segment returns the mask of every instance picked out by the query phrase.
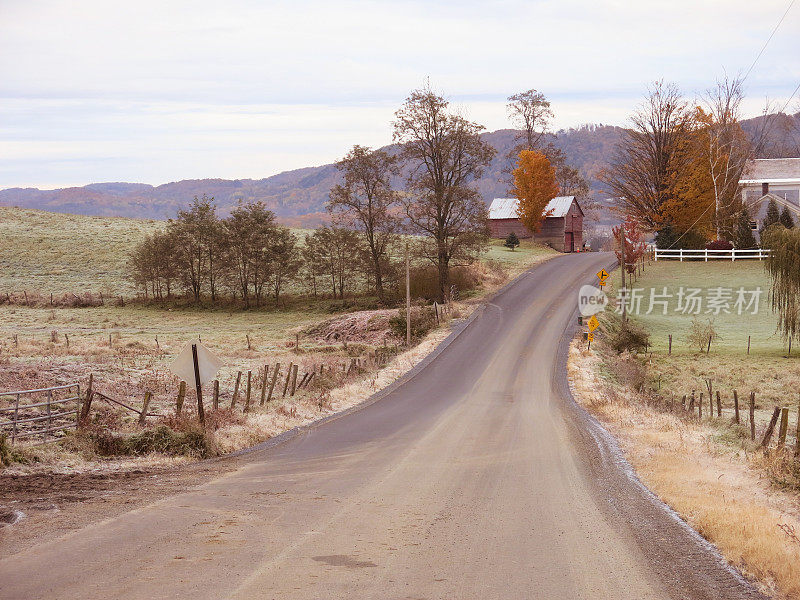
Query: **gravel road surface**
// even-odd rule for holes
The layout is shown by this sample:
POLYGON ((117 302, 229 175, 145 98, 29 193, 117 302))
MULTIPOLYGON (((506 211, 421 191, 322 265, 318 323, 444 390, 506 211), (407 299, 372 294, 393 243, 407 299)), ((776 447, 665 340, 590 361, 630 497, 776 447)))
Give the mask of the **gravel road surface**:
POLYGON ((718 556, 713 549, 638 482, 610 436, 570 398, 565 371, 567 343, 573 331, 578 288, 613 259, 605 254, 577 254, 554 258, 534 268, 497 295, 407 378, 370 405, 288 436, 282 444, 258 448, 238 458, 239 466, 185 491, 0 559, 0 599, 66 598, 459 599, 734 599, 762 597, 718 556))

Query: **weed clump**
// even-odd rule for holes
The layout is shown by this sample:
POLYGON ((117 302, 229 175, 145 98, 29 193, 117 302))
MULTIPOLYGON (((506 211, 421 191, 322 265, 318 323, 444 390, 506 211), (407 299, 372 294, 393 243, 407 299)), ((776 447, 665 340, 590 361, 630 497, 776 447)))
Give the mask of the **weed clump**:
POLYGON ((140 456, 155 452, 167 455, 185 456, 204 458, 217 455, 218 452, 210 434, 198 426, 184 431, 176 431, 165 425, 159 425, 158 427, 134 434, 128 435, 115 434, 108 431, 99 431, 87 433, 94 447, 96 453, 101 456, 140 456))
MULTIPOLYGON (((424 337, 430 331, 436 327, 436 318, 433 307, 427 306, 411 306, 411 334, 412 340, 417 341, 424 337)), ((406 335, 406 309, 400 309, 397 315, 390 318, 389 325, 393 335, 400 339, 405 339, 406 335)))
POLYGON ((7 436, 0 434, 0 468, 15 462, 26 462, 24 456, 18 451, 7 441, 7 436))

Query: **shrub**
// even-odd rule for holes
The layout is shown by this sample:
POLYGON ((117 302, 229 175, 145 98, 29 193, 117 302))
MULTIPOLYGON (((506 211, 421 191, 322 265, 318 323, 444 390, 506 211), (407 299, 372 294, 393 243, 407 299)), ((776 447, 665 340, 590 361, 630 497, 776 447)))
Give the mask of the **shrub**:
POLYGON ((658 248, 662 249, 673 248, 696 249, 703 249, 707 241, 706 237, 697 231, 691 230, 684 232, 680 232, 676 230, 671 226, 667 225, 657 232, 655 238, 655 243, 658 248))
POLYGON ((731 250, 735 247, 730 241, 724 240, 716 240, 706 244, 705 248, 709 250, 731 250))
POLYGON ((713 319, 703 322, 694 317, 691 324, 687 339, 690 345, 697 347, 700 352, 708 348, 709 341, 715 341, 720 337, 714 328, 713 319))
MULTIPOLYGON (((412 342, 422 338, 437 325, 433 307, 429 306, 411 307, 411 332, 412 342)), ((389 325, 393 335, 400 339, 405 339, 406 335, 406 309, 400 309, 398 314, 390 318, 389 325)))
POLYGON ((624 351, 634 352, 645 351, 649 345, 649 335, 645 329, 638 325, 630 321, 624 321, 612 334, 609 342, 611 346, 616 352, 621 353, 624 351))
MULTIPOLYGON (((410 275, 410 290, 413 298, 422 298, 431 302, 439 299, 438 272, 437 268, 431 264, 425 266, 412 269, 410 275)), ((449 285, 454 285, 461 293, 478 288, 481 282, 478 271, 465 267, 455 267, 450 269, 449 280, 449 285)))

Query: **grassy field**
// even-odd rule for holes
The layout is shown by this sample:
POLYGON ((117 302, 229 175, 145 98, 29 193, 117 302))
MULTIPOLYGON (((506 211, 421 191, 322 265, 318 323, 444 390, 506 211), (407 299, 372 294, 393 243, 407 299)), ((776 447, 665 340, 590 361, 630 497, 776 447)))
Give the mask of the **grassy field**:
MULTIPOLYGON (((663 261, 648 264, 632 288, 643 290, 641 308, 630 318, 648 331, 651 345, 648 352, 636 355, 618 354, 602 342, 611 337, 616 318, 601 314, 601 342, 588 353, 583 342, 572 347, 569 366, 577 396, 621 441, 628 458, 644 482, 706 538, 718 545, 729 561, 766 586, 769 592, 780 598, 798 598, 798 545, 779 525, 800 529, 797 491, 800 487, 800 471, 792 455, 796 442, 800 354, 793 348, 791 355, 776 329, 777 320, 769 301, 770 280, 762 263, 755 261, 681 262, 663 261), (775 406, 789 406, 788 433, 784 450, 777 449, 777 427, 768 453, 758 448, 775 406), (709 354, 688 340, 694 317, 705 323, 710 319, 719 338, 712 342, 709 354), (704 301, 699 314, 685 314, 677 309, 679 288, 699 288, 704 301), (762 290, 758 310, 740 314, 734 305, 738 288, 762 290), (733 289, 729 312, 715 310, 707 304, 709 290, 720 287, 733 289), (723 410, 721 418, 710 410, 706 380, 721 394, 723 410), (747 404, 750 391, 756 392, 755 441, 750 439, 747 404), (703 398, 702 420, 696 407, 691 413, 682 409, 681 398, 694 392, 697 399, 703 398), (669 294, 666 316, 659 304, 648 314, 651 288, 658 294, 669 294), (742 425, 733 424, 733 389, 739 393, 742 425)), ((612 274, 610 296, 615 297, 620 275, 612 274)))
MULTIPOLYGON (((751 391, 756 391, 759 422, 767 421, 774 405, 797 407, 800 384, 800 349, 792 349, 792 355, 787 357, 788 346, 776 331, 777 317, 772 311, 769 299, 770 281, 760 261, 681 262, 675 261, 661 261, 647 265, 644 273, 632 286, 644 291, 640 311, 631 318, 646 328, 650 335, 649 375, 652 387, 663 394, 680 397, 684 394, 706 392, 706 380, 711 379, 714 390, 720 389, 724 406, 731 406, 733 389, 737 390, 743 404, 751 391), (707 290, 720 287, 734 289, 729 312, 709 313, 705 300, 699 316, 677 312, 677 292, 681 288, 700 288, 705 299, 707 290), (712 342, 709 354, 687 340, 694 317, 703 323, 713 319, 713 326, 719 338, 712 342), (740 287, 750 290, 762 288, 758 312, 739 315, 734 307, 736 292, 740 287), (660 304, 648 316, 650 289, 661 295, 665 286, 669 295, 667 315, 663 315, 660 304), (670 333, 672 337, 672 354, 668 351, 670 333), (750 354, 746 351, 750 336, 750 354)), ((610 294, 614 297, 619 275, 614 272, 610 294)))
MULTIPOLYGON (((198 307, 180 300, 166 305, 126 301, 123 306, 108 301, 109 296, 124 295, 129 298, 135 292, 125 276, 125 262, 134 245, 146 235, 163 227, 163 222, 115 218, 96 218, 0 207, 0 217, 5 235, 0 241, 0 292, 78 293, 102 291, 107 300, 104 305, 83 307, 49 306, 46 300, 30 306, 19 302, 0 304, 0 391, 32 389, 75 382, 85 385, 91 372, 97 390, 137 407, 141 405, 145 390, 154 393, 150 410, 164 414, 173 413, 179 381, 168 369, 173 358, 187 343, 198 338, 225 363, 218 375, 223 406, 230 404, 237 373, 251 371, 258 390, 264 365, 283 364, 282 378, 289 361, 300 365, 299 376, 325 365, 327 377, 318 376, 313 386, 292 399, 283 398, 247 417, 243 440, 224 446, 228 450, 250 443, 354 401, 347 389, 357 389, 362 398, 374 391, 378 375, 374 354, 393 356, 402 351, 388 321, 397 311, 377 306, 374 297, 359 297, 336 300, 309 297, 300 283, 291 288, 281 306, 250 310, 198 307), (342 373, 354 357, 362 366, 353 378, 342 373), (335 401, 335 392, 349 396, 335 401)), ((527 268, 557 253, 526 241, 513 252, 494 239, 480 263, 472 268, 481 281, 480 287, 467 293, 425 345, 446 334, 449 319, 464 316, 484 294, 490 293, 527 268)), ((396 375, 425 353, 412 348, 381 371, 396 375)), ((132 431, 136 429, 134 414, 127 414, 123 425, 132 431)), ((191 388, 185 405, 192 407, 191 388)))
POLYGON ((160 221, 71 215, 0 206, 0 292, 37 291, 43 293, 63 293, 102 292, 107 295, 132 294, 135 289, 125 276, 127 258, 138 242, 147 235, 164 228, 166 222, 160 221))
MULTIPOLYGON (((165 227, 166 221, 105 217, 92 217, 0 206, 0 225, 3 234, 0 238, 0 293, 38 292, 42 294, 54 294, 91 292, 95 294, 102 292, 106 296, 134 296, 136 290, 126 275, 126 263, 133 249, 145 236, 161 230, 165 227)), ((514 276, 535 262, 555 252, 547 248, 524 240, 514 252, 502 246, 504 240, 492 240, 483 260, 497 264, 514 276)), ((309 230, 293 229, 294 233, 301 239, 309 230)), ((300 286, 291 286, 290 293, 304 293, 300 286)))

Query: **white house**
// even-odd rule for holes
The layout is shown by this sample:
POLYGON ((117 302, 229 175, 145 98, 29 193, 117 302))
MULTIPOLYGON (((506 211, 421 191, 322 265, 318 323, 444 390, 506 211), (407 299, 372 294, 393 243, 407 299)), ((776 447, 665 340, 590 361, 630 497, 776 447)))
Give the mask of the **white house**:
POLYGON ((797 222, 800 217, 800 158, 780 158, 778 159, 757 159, 750 162, 744 172, 740 181, 743 202, 755 220, 755 227, 760 227, 761 222, 764 218, 770 198, 776 201, 779 207, 787 206, 792 212, 797 222))

